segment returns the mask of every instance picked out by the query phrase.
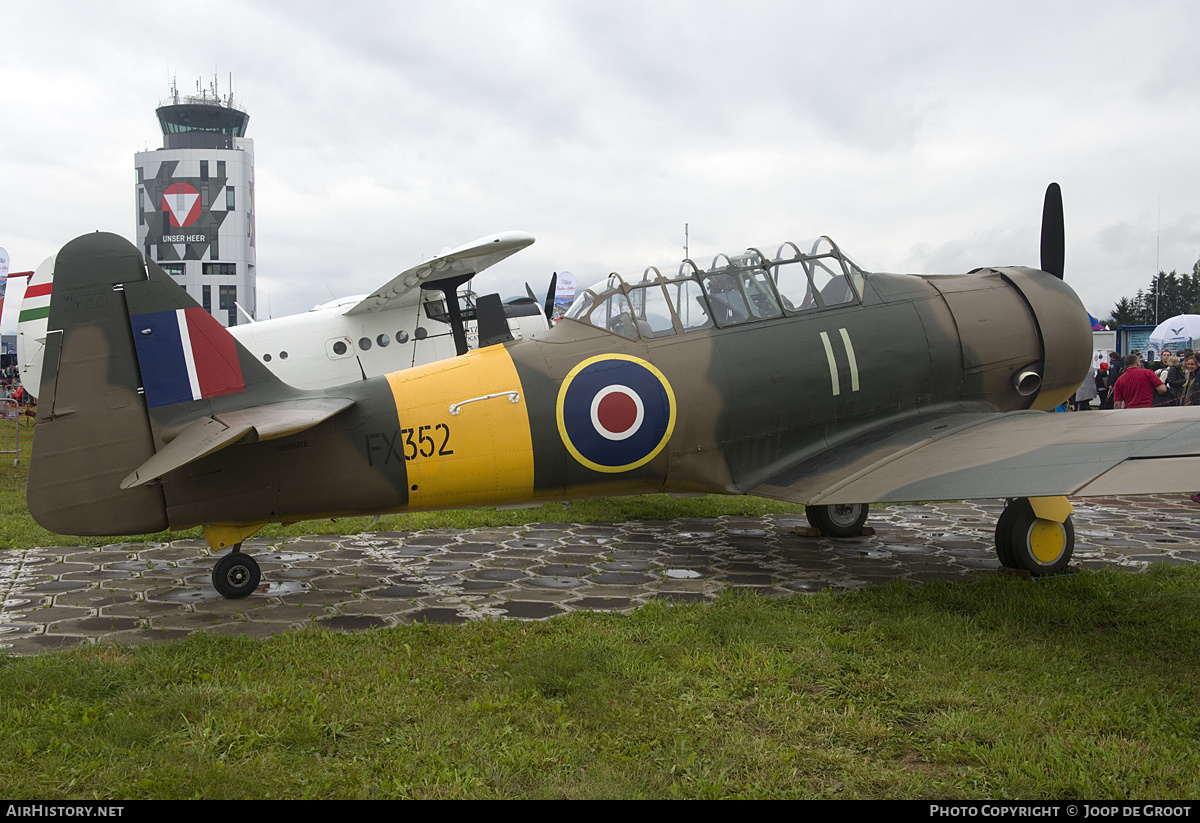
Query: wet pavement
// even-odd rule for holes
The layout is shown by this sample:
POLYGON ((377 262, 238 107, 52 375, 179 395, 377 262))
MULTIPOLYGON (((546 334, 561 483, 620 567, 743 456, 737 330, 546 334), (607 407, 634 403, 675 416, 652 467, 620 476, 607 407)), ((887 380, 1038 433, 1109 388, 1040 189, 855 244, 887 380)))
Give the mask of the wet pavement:
MULTIPOLYGON (((536 523, 513 527, 378 533, 248 541, 244 548, 261 563, 263 583, 251 597, 234 601, 221 598, 210 584, 214 556, 201 540, 115 544, 101 548, 55 547, 0 552, 0 653, 28 654, 101 641, 135 644, 168 641, 200 631, 261 637, 312 625, 346 632, 418 621, 449 623, 491 619, 540 620, 578 610, 627 612, 651 600, 698 601, 735 587, 781 596, 830 589, 846 590, 897 580, 915 583, 996 573, 998 566, 991 539, 1002 501, 964 501, 872 509, 869 525, 875 534, 839 540, 807 536, 804 514, 576 525, 536 523)), ((1200 507, 1178 495, 1073 500, 1076 546, 1072 566, 1086 568, 1114 565, 1137 573, 1151 563, 1200 564, 1200 507)))

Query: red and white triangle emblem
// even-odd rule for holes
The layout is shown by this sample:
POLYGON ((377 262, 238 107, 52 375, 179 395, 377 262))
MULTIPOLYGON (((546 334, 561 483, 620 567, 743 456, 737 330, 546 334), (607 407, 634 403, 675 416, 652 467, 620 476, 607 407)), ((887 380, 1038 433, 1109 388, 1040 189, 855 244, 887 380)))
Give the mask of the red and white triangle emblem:
POLYGON ((182 228, 192 224, 198 219, 200 212, 200 197, 198 191, 188 183, 174 183, 165 190, 162 197, 163 210, 169 212, 171 225, 182 228))

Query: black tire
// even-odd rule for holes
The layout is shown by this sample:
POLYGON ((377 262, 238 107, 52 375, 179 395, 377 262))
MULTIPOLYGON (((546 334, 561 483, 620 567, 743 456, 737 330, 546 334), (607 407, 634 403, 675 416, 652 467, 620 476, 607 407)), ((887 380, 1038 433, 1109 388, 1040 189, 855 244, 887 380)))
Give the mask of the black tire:
POLYGON ((214 588, 223 596, 230 599, 239 599, 247 597, 257 589, 261 578, 260 568, 255 559, 237 550, 220 558, 214 567, 212 577, 214 588))
POLYGON ((1011 548, 1012 521, 1020 507, 1019 502, 1023 501, 1025 505, 1029 506, 1027 498, 1009 500, 997 520, 994 538, 998 557, 1002 567, 1017 568, 1011 548))
POLYGON ((1036 577, 1061 573, 1068 565, 1074 548, 1074 527, 1070 515, 1063 523, 1037 518, 1027 498, 1021 498, 1010 503, 997 523, 997 551, 1003 565, 1028 571, 1036 577), (1007 544, 1007 560, 1001 546, 1007 544))
POLYGON ((837 504, 833 505, 806 506, 805 513, 809 523, 827 537, 851 537, 860 534, 868 516, 869 510, 868 504, 837 504))

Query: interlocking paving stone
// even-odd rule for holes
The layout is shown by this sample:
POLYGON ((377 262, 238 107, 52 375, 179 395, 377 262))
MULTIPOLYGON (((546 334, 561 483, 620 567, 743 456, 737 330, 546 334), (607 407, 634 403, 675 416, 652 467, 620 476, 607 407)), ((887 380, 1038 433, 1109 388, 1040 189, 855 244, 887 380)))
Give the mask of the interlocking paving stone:
MULTIPOLYGON (((872 509, 869 524, 876 533, 838 541, 794 532, 808 526, 803 514, 579 525, 540 523, 524 526, 251 540, 244 549, 263 565, 263 585, 247 599, 228 602, 212 589, 210 575, 216 556, 201 540, 116 544, 97 548, 54 546, 20 552, 0 550, 0 653, 35 654, 81 644, 167 642, 197 631, 264 637, 307 625, 351 632, 415 621, 454 623, 492 619, 541 620, 578 610, 627 612, 649 601, 689 602, 709 600, 724 590, 737 589, 784 596, 832 589, 842 591, 898 580, 915 584, 995 573, 998 566, 992 543, 999 501, 966 501, 872 509)), ((1200 564, 1200 509, 1182 494, 1074 500, 1077 543, 1072 565, 1078 568, 1114 567, 1139 574, 1151 563, 1200 564)))

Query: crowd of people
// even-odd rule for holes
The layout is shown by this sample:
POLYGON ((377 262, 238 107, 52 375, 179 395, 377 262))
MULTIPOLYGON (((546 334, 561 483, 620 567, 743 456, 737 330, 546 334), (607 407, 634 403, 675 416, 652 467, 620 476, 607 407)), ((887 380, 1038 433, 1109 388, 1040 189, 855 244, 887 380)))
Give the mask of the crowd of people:
POLYGON ((1122 358, 1115 352, 1108 352, 1108 360, 1091 369, 1087 378, 1076 393, 1071 405, 1074 410, 1087 410, 1092 408, 1092 401, 1098 399, 1100 409, 1145 408, 1168 405, 1200 405, 1200 355, 1188 348, 1177 353, 1164 349, 1159 356, 1149 351, 1145 359, 1137 348, 1122 358))
POLYGON ((19 368, 13 365, 0 368, 0 390, 3 398, 15 400, 22 407, 30 405, 33 398, 27 393, 21 384, 19 368))

